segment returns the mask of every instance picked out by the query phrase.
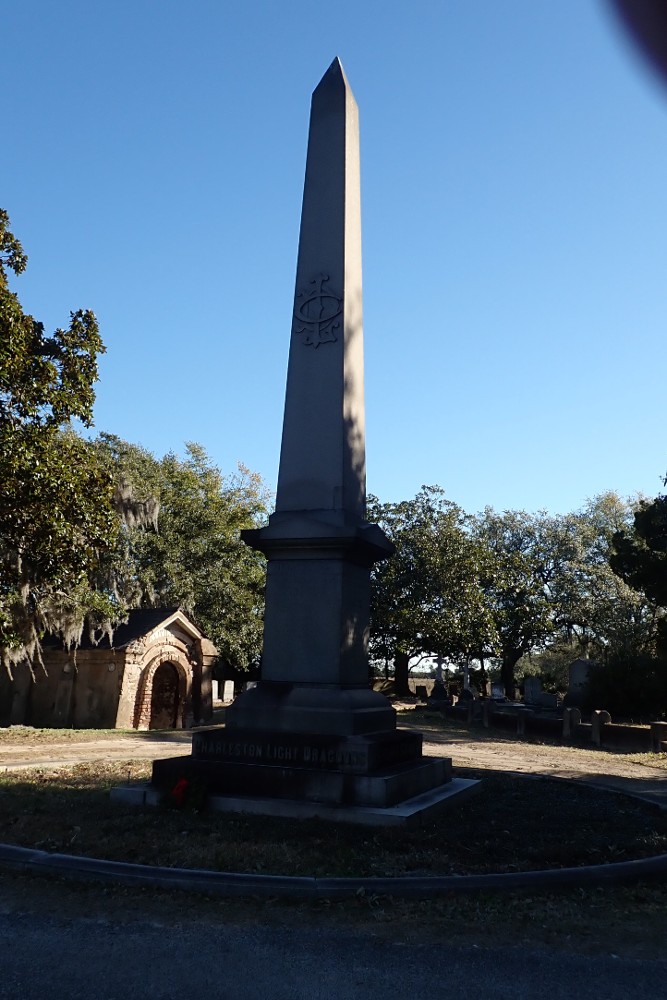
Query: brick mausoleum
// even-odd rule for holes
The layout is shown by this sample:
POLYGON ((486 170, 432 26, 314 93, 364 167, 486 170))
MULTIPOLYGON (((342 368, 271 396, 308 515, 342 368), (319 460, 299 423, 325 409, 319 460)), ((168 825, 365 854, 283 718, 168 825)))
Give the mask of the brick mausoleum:
POLYGON ((44 669, 36 664, 33 679, 26 665, 15 669, 13 682, 0 670, 0 725, 30 725, 35 727, 152 729, 181 728, 212 720, 212 667, 217 655, 217 649, 179 609, 131 610, 127 622, 114 631, 112 642, 106 637, 96 646, 85 639, 76 651, 45 643, 43 651, 44 669))

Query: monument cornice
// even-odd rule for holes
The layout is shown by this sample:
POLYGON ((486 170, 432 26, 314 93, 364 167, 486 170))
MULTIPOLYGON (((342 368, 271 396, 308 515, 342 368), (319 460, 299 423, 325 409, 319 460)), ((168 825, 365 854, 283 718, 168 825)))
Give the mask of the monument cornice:
POLYGON ((388 558, 394 551, 394 547, 377 525, 366 523, 355 525, 337 526, 316 520, 309 520, 305 518, 257 529, 245 529, 241 533, 242 540, 251 547, 261 552, 271 559, 328 559, 337 558, 363 566, 372 566, 375 562, 388 558))

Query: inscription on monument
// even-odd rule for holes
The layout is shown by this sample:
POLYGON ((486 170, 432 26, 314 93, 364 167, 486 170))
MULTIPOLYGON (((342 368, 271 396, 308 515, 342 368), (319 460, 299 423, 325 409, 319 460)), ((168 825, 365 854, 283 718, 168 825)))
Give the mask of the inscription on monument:
POLYGON ((215 739, 200 739, 194 738, 193 745, 193 754, 200 759, 261 763, 269 765, 288 764, 292 766, 311 768, 349 769, 353 770, 364 769, 368 762, 368 754, 362 749, 348 749, 335 746, 328 747, 309 745, 305 743, 262 741, 215 739))
POLYGON ((338 320, 342 312, 342 298, 326 286, 330 276, 326 274, 320 274, 308 283, 307 287, 297 293, 294 312, 294 332, 304 336, 304 345, 317 347, 324 343, 337 341, 340 324, 338 320))

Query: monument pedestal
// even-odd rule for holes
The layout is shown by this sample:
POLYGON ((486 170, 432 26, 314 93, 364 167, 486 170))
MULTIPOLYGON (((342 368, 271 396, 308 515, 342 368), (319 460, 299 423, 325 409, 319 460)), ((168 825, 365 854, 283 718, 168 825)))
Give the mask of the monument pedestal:
POLYGON ((227 728, 233 732, 237 727, 276 731, 282 733, 315 733, 330 736, 351 736, 395 730, 396 714, 384 696, 367 688, 329 688, 318 685, 295 685, 267 682, 261 682, 258 686, 242 694, 227 711, 227 728))
POLYGON ((230 795, 250 798, 267 797, 339 805, 386 808, 451 782, 451 760, 447 758, 422 758, 422 734, 399 730, 361 735, 344 736, 255 729, 228 729, 220 727, 194 733, 192 756, 154 761, 152 784, 166 793, 182 778, 191 781, 198 780, 205 786, 208 795, 230 795))
POLYGON ((447 808, 451 801, 478 790, 479 781, 452 777, 451 758, 423 758, 421 733, 403 730, 346 736, 266 730, 217 727, 194 733, 192 755, 154 761, 151 787, 145 791, 143 802, 155 805, 168 798, 170 791, 183 779, 206 790, 206 807, 214 811, 255 814, 278 817, 315 818, 367 825, 395 825, 428 821, 447 808))

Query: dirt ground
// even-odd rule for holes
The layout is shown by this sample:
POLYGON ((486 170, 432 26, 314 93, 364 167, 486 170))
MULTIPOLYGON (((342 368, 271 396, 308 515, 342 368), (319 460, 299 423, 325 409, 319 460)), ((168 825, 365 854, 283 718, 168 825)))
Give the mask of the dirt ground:
MULTIPOLYGON (((659 754, 626 754, 607 749, 573 747, 515 739, 490 730, 470 730, 417 716, 413 719, 408 706, 399 706, 399 726, 420 730, 424 735, 424 753, 430 756, 451 756, 454 768, 469 768, 545 776, 573 780, 628 793, 667 808, 667 757, 659 754)), ((25 726, 0 730, 0 770, 12 771, 38 767, 64 767, 83 762, 153 759, 190 754, 192 732, 105 732, 98 735, 93 732, 31 730, 25 726)))

